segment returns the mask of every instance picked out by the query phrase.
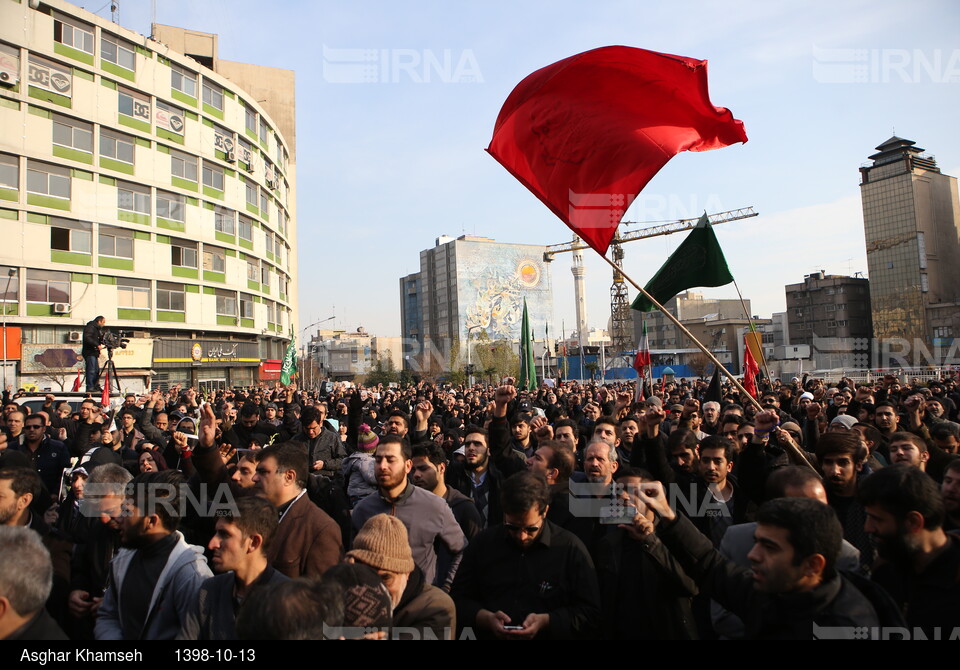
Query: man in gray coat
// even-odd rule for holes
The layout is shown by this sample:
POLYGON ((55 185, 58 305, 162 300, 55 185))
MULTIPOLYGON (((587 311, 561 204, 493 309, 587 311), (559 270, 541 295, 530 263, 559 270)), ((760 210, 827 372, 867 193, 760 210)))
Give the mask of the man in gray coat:
POLYGON ((181 514, 180 488, 186 482, 180 472, 169 470, 141 474, 131 482, 120 515, 121 549, 113 560, 108 584, 95 626, 96 640, 175 640, 195 604, 201 582, 212 575, 200 546, 187 545, 182 534, 176 530, 181 514))

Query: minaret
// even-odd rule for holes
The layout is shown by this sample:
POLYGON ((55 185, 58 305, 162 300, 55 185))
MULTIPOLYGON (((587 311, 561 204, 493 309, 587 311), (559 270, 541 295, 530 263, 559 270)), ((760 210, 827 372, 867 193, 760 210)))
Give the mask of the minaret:
MULTIPOLYGON (((573 262, 571 270, 574 277, 574 282, 576 309, 576 314, 578 333, 578 343, 582 345, 586 344, 586 340, 589 334, 587 321, 587 317, 585 287, 585 274, 586 270, 584 265, 582 249, 578 249, 573 252, 573 262)), ((573 241, 574 246, 580 246, 582 243, 579 237, 574 234, 573 241)))

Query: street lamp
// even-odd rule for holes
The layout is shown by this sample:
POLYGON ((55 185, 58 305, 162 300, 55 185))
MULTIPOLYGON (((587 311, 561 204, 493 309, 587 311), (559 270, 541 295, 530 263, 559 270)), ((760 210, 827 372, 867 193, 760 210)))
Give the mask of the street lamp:
POLYGON ((470 373, 468 379, 468 386, 471 387, 474 385, 474 378, 472 372, 472 356, 471 358, 472 346, 470 336, 471 331, 479 328, 483 328, 483 326, 479 324, 467 327, 467 368, 470 373))
POLYGON ((311 382, 316 381, 312 379, 312 355, 308 359, 306 355, 308 348, 304 339, 304 333, 308 330, 313 327, 331 320, 335 318, 335 315, 312 323, 302 329, 300 334, 304 353, 304 358, 307 362, 307 366, 311 377, 307 382, 308 387, 310 386, 311 382))
POLYGON ((0 304, 2 308, 3 356, 2 390, 5 390, 7 385, 7 330, 6 315, 7 309, 6 304, 6 300, 9 293, 10 283, 17 273, 16 269, 12 267, 8 269, 8 278, 3 296, 3 300, 0 304))

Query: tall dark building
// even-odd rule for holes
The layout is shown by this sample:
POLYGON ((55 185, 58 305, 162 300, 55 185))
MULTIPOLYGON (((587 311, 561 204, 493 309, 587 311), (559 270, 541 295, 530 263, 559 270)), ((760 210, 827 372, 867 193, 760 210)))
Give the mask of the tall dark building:
MULTIPOLYGON (((870 156, 872 164, 861 167, 861 190, 874 334, 880 341, 903 337, 914 354, 920 344, 929 348, 939 345, 949 345, 960 333, 960 211, 957 179, 941 173, 935 159, 912 141, 894 136, 876 148, 878 152, 870 156)), ((911 356, 913 364, 928 363, 921 357, 911 356)))
POLYGON ((804 276, 804 282, 785 286, 788 327, 791 345, 809 345, 815 366, 820 369, 845 368, 849 369, 870 367, 870 339, 872 335, 871 310, 871 282, 863 278, 826 274, 820 272, 804 276))

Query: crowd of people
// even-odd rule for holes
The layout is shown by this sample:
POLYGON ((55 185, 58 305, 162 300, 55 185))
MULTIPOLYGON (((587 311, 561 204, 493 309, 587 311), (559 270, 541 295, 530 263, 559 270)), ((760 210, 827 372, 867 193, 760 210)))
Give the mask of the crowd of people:
POLYGON ((864 630, 917 637, 960 637, 960 393, 954 378, 925 382, 888 376, 874 382, 828 384, 819 379, 765 380, 755 399, 704 380, 662 381, 638 390, 633 381, 607 384, 560 382, 527 392, 508 379, 501 386, 418 383, 395 387, 332 384, 321 390, 277 385, 203 393, 178 387, 127 396, 113 409, 87 397, 78 410, 49 394, 38 412, 4 393, 0 448, 0 640, 141 640, 587 638, 610 639, 802 639, 861 636, 864 630))

